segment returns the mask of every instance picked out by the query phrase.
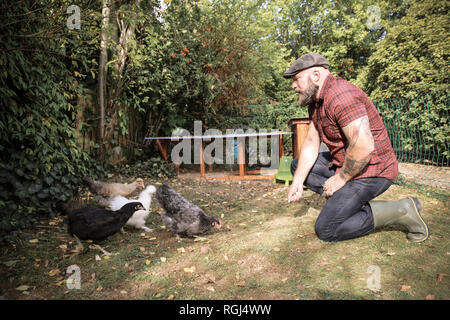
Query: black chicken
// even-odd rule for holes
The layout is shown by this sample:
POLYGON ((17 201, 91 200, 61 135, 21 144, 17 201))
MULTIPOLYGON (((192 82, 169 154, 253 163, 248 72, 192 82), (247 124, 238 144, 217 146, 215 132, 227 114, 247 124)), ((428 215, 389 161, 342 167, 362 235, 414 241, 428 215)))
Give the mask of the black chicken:
MULTIPOLYGON (((78 243, 76 253, 84 249, 80 239, 98 241, 103 240, 119 231, 125 225, 128 220, 137 210, 145 210, 141 202, 132 202, 126 204, 117 211, 112 211, 94 207, 88 207, 72 211, 68 216, 68 233, 76 238, 78 243)), ((94 245, 105 254, 111 255, 98 245, 94 245)))
POLYGON ((173 189, 165 182, 160 186, 154 195, 165 211, 161 215, 163 222, 168 229, 179 236, 186 236, 191 237, 195 235, 203 233, 213 228, 221 228, 221 221, 213 217, 206 215, 203 210, 186 200, 173 189))

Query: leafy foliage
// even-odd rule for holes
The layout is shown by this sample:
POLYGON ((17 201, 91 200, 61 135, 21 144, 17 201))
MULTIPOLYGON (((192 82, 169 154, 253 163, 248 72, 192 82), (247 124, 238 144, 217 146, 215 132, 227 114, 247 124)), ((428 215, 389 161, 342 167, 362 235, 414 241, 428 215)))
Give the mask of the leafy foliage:
POLYGON ((414 98, 422 93, 438 94, 448 92, 449 88, 448 71, 450 67, 448 62, 450 47, 448 40, 450 34, 448 21, 449 1, 443 0, 439 1, 412 1, 405 16, 400 19, 397 24, 387 29, 386 38, 376 44, 375 51, 370 57, 367 69, 361 73, 359 82, 373 99, 399 97, 414 98))
POLYGON ((0 33, 4 35, 1 44, 0 61, 2 108, 0 119, 0 133, 2 137, 0 148, 1 159, 0 166, 0 213, 0 241, 15 239, 15 230, 29 226, 38 218, 38 214, 48 214, 53 217, 56 213, 56 202, 67 201, 77 190, 81 176, 88 174, 95 164, 87 154, 81 151, 77 143, 75 130, 72 126, 74 107, 74 100, 80 92, 77 82, 67 66, 70 61, 56 39, 48 36, 36 41, 37 35, 44 34, 56 26, 45 22, 47 17, 39 10, 31 5, 32 1, 28 1, 26 6, 8 6, 9 2, 3 4, 8 15, 13 16, 25 15, 28 21, 19 33, 14 23, 2 25, 0 33))
POLYGON ((159 178, 164 177, 171 178, 177 175, 174 169, 174 166, 162 161, 161 158, 154 157, 144 160, 139 160, 134 163, 130 164, 122 164, 115 169, 118 173, 130 176, 135 176, 153 178, 159 178))

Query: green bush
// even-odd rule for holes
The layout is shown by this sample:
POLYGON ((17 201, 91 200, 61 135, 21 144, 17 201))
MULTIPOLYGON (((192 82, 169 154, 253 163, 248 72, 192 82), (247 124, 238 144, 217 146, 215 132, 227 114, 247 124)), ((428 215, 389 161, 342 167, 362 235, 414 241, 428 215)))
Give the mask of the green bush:
MULTIPOLYGON (((78 85, 67 65, 71 61, 64 56, 64 50, 57 40, 50 37, 36 41, 34 37, 15 37, 16 32, 14 24, 3 24, 0 30, 1 35, 11 35, 2 38, 0 54, 0 93, 1 97, 0 134, 2 138, 0 144, 0 242, 16 240, 19 229, 31 226, 41 215, 54 216, 58 213, 55 207, 59 201, 67 201, 77 191, 82 176, 102 171, 101 165, 94 162, 77 144, 76 132, 73 126, 75 115, 73 106, 76 102, 76 97, 81 93, 78 85), (22 48, 32 48, 32 50, 22 50, 22 48)), ((27 11, 26 6, 9 6, 7 14, 12 16, 23 15, 29 18, 21 32, 25 34, 36 34, 47 26, 27 11)))

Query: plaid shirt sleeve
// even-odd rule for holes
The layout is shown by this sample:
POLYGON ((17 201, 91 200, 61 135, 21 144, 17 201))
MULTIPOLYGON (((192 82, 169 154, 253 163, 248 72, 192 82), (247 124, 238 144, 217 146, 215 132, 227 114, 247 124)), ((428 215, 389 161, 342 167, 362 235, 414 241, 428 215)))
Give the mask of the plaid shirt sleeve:
POLYGON ((333 119, 336 124, 340 127, 344 127, 348 125, 355 120, 368 115, 367 112, 366 105, 350 92, 345 92, 336 97, 336 103, 334 106, 333 119))

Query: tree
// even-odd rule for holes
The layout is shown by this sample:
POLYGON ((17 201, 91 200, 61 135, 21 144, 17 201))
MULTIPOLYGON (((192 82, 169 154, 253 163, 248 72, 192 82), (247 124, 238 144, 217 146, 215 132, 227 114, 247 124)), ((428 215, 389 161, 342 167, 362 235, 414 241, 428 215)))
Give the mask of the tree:
POLYGON ((421 1, 413 0, 410 4, 406 14, 395 25, 387 28, 385 38, 377 43, 375 47, 376 51, 371 55, 367 68, 361 73, 359 81, 364 89, 375 99, 390 97, 405 97, 412 98, 422 93, 427 92, 435 94, 441 94, 449 91, 449 75, 448 71, 450 66, 448 61, 450 49, 449 36, 450 37, 448 12, 450 8, 450 2, 446 0, 432 1, 421 1))

